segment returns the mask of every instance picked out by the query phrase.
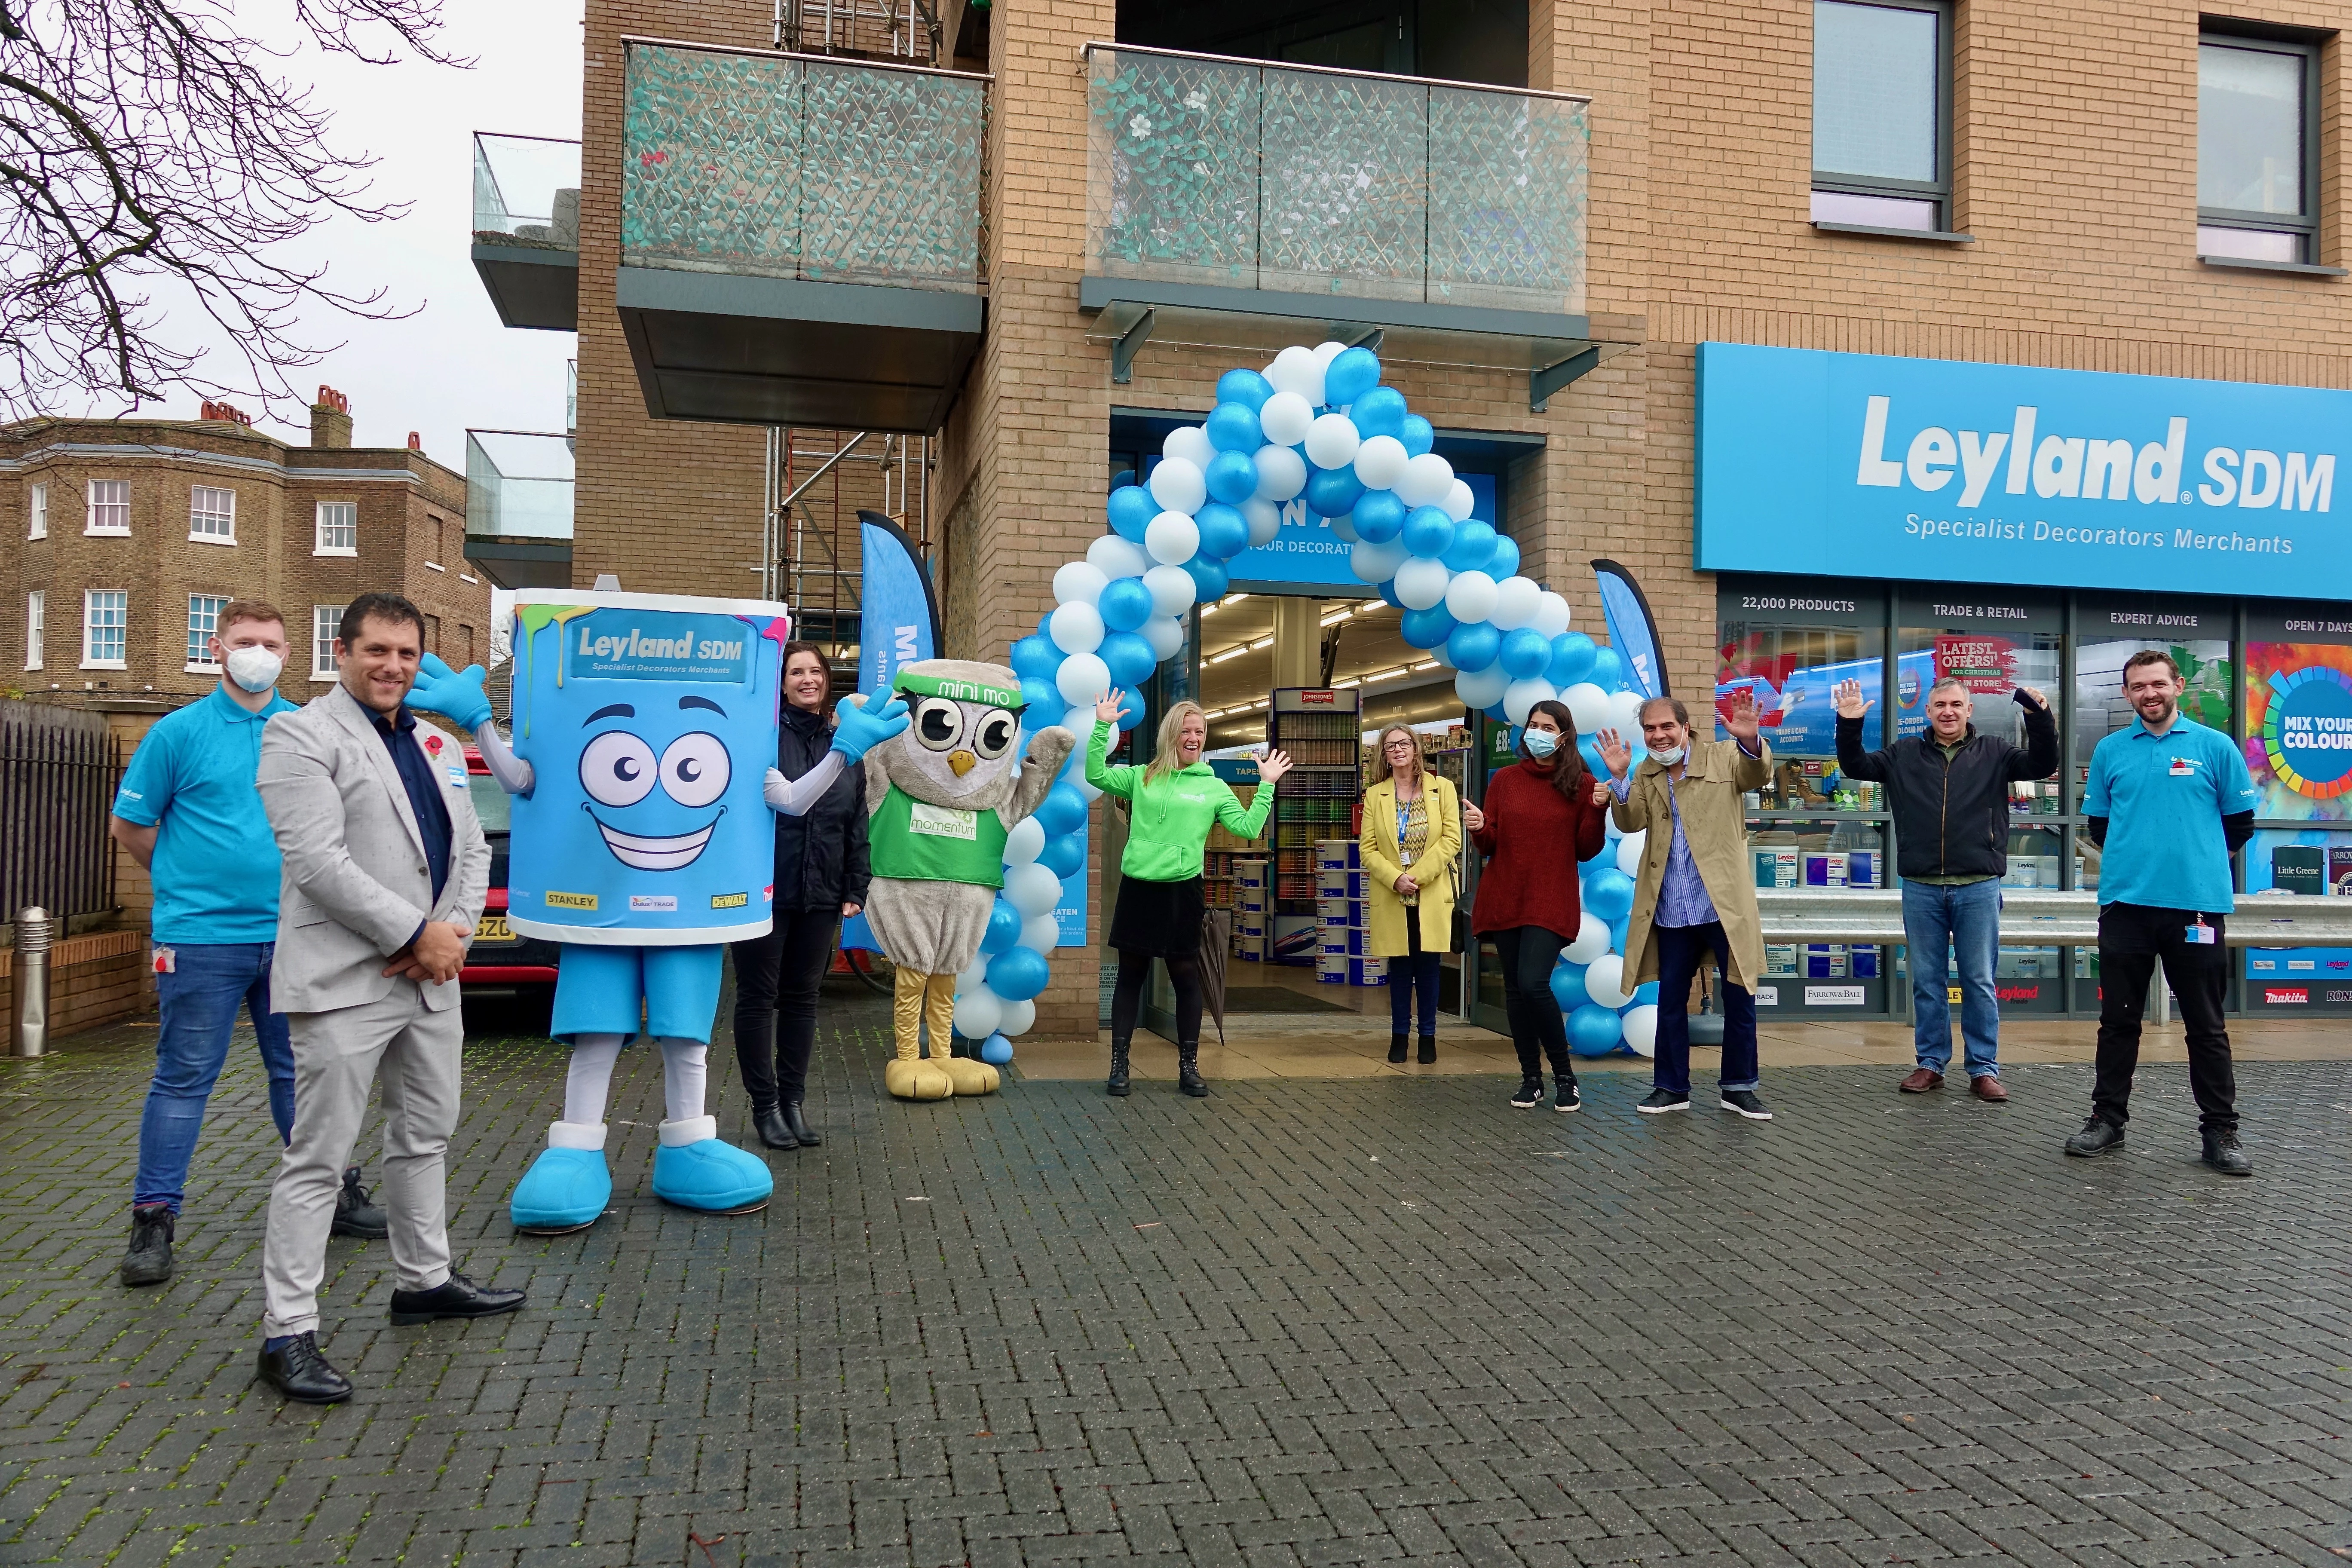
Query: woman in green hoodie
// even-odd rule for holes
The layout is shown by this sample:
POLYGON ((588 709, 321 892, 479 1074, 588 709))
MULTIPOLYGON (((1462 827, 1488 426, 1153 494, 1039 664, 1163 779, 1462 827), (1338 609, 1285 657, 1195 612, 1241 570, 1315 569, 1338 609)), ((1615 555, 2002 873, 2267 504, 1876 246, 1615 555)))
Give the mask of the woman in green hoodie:
POLYGON ((1107 760, 1124 708, 1116 691, 1100 700, 1086 760, 1086 776, 1091 785, 1130 802, 1129 835, 1121 862, 1122 882, 1108 936, 1120 957, 1112 1013, 1112 1059, 1106 1089, 1116 1097, 1129 1094, 1129 1048, 1153 958, 1164 962, 1176 993, 1181 1089, 1197 1098, 1209 1092, 1197 1069, 1202 1001, 1198 958, 1202 936, 1203 853, 1212 825, 1220 821, 1241 838, 1255 838, 1270 813, 1275 784, 1292 764, 1285 752, 1272 751, 1258 761, 1261 788, 1247 809, 1201 757, 1208 731, 1205 711, 1190 700, 1174 703, 1158 727, 1155 756, 1146 766, 1109 766, 1107 760))

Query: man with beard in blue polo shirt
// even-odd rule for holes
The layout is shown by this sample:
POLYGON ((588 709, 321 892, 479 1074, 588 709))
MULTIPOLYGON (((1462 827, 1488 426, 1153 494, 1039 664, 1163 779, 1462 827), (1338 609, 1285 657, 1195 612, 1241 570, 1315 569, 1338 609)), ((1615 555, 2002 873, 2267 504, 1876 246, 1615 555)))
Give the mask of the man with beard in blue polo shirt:
POLYGON ((2203 1163, 2225 1175, 2251 1176, 2251 1163, 2239 1141, 2231 1055, 2221 1012, 2228 976, 2223 918, 2234 909, 2231 855, 2251 837, 2256 796, 2242 754, 2228 736, 2180 716, 2177 706, 2183 682, 2170 656, 2153 650, 2133 654, 2123 669, 2123 688, 2140 721, 2105 737, 2095 749, 2083 805, 2091 839, 2101 847, 2099 952, 2101 998, 2093 1114, 2065 1146, 2068 1155, 2093 1156, 2122 1148, 2146 998, 2158 963, 2181 1006, 2193 1096, 2200 1109, 2203 1163))
MULTIPOLYGON (((162 1284, 173 1271, 172 1244, 210 1092, 224 1067, 239 1001, 247 1008, 268 1076, 271 1114, 282 1143, 294 1124, 295 1074, 288 1019, 270 1005, 269 978, 278 923, 280 860, 256 783, 263 727, 275 715, 298 710, 274 690, 289 648, 282 614, 264 602, 236 600, 222 608, 207 647, 225 672, 217 690, 157 721, 136 750, 111 809, 110 834, 152 877, 152 961, 160 1011, 157 1065, 142 1113, 131 1245, 119 1270, 124 1285, 162 1284)), ((376 1239, 387 1234, 383 1213, 370 1202, 355 1167, 346 1172, 334 1226, 338 1234, 376 1239)))

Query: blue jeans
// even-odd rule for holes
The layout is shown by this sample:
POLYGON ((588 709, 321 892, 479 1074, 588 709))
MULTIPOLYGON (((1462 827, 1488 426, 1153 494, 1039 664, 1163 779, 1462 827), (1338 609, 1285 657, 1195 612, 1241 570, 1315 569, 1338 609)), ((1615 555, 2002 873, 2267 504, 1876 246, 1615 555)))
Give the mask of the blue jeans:
POLYGON ((1961 993, 1966 1070, 1970 1077, 1997 1076, 1998 999, 1994 976, 2002 898, 2000 881, 1990 879, 1953 887, 1905 881, 1902 894, 1915 1017, 1915 1050, 1917 1066, 1942 1074, 1951 1058, 1948 954, 1956 959, 1961 993))
POLYGON ((134 1206, 163 1203, 177 1215, 210 1094, 225 1064, 238 1004, 245 1003, 253 1022, 268 1078, 271 1113, 281 1141, 287 1141, 293 1127, 295 1077, 288 1019, 270 1008, 269 974, 275 942, 173 946, 173 971, 156 974, 160 1016, 156 1068, 142 1113, 134 1206))
POLYGON ((1721 1091, 1755 1090, 1761 1080, 1754 994, 1727 980, 1731 956, 1727 934, 1719 921, 1691 927, 1653 926, 1652 938, 1658 951, 1660 998, 1654 1043, 1654 1085, 1686 1099, 1690 1091, 1687 999, 1693 981, 1708 952, 1717 957, 1717 999, 1725 1022, 1719 1083, 1721 1091))

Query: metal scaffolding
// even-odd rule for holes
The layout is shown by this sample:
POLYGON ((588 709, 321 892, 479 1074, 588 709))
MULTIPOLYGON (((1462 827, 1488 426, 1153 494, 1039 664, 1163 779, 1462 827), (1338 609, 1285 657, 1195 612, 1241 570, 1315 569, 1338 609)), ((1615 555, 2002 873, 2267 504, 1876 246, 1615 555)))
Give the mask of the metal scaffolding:
POLYGON ((941 9, 961 16, 961 3, 943 7, 927 0, 774 0, 773 47, 796 52, 943 64, 955 41, 944 34, 941 9))
POLYGON ((926 437, 773 426, 768 427, 761 575, 762 596, 788 603, 793 612, 795 637, 823 645, 835 660, 854 658, 857 647, 862 565, 857 512, 864 507, 887 514, 915 541, 928 565, 934 549, 929 508, 931 471, 936 459, 932 440, 926 437))

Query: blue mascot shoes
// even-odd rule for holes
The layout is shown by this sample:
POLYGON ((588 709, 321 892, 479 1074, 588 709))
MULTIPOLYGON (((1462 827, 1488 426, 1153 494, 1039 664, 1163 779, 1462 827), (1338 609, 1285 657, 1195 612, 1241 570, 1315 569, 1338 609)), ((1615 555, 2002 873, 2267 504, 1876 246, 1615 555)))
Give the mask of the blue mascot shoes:
POLYGON ((510 1200, 510 1219, 517 1230, 531 1235, 562 1235, 588 1227, 602 1215, 611 1198, 612 1183, 603 1150, 604 1128, 558 1121, 551 1126, 549 1144, 517 1185, 510 1200))
POLYGON ((772 1193, 772 1177, 764 1162, 718 1139, 713 1116, 661 1123, 653 1174, 654 1195, 674 1205, 710 1214, 737 1215, 754 1213, 765 1207, 772 1193))

